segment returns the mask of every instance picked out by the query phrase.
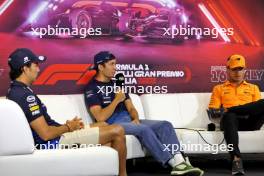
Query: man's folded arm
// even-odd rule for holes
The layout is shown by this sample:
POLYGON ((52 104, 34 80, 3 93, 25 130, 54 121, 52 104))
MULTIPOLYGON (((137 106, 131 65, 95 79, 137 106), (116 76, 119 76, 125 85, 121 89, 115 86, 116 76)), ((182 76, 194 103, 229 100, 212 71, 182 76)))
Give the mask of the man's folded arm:
POLYGON ((89 109, 93 116, 96 120, 98 122, 105 122, 114 112, 116 108, 119 103, 115 98, 107 107, 103 108, 99 105, 94 105, 89 108, 89 109))

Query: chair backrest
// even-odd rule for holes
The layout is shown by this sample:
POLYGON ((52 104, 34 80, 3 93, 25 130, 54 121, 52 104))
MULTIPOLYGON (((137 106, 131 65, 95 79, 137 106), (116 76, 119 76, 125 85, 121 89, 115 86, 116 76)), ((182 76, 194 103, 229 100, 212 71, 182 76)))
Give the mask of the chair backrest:
POLYGON ((210 93, 175 93, 171 94, 150 94, 142 95, 141 98, 145 114, 146 119, 157 120, 166 120, 172 123, 174 127, 179 128, 207 128, 207 124, 210 123, 206 111, 209 101, 210 97, 210 93))
POLYGON ((34 142, 31 130, 27 120, 24 114, 24 113, 18 104, 13 101, 5 99, 0 99, 0 156, 9 155, 25 154, 29 154, 33 153, 34 149, 34 142))
POLYGON ((85 123, 91 123, 92 121, 85 107, 84 98, 82 94, 72 94, 68 95, 40 95, 38 96, 45 105, 46 105, 48 114, 52 117, 51 118, 60 123, 63 124, 67 121, 65 120, 70 120, 77 116, 81 118, 82 118, 85 123))
POLYGON ((142 103, 140 98, 141 97, 136 94, 129 94, 130 98, 131 98, 132 102, 138 113, 139 117, 139 119, 145 119, 145 115, 142 103))
MULTIPOLYGON (((81 117, 85 123, 91 123, 94 121, 90 114, 88 113, 86 108, 83 94, 71 94, 69 95, 40 95, 38 96, 41 100, 46 106, 48 112, 51 117, 51 118, 60 123, 65 123, 67 119, 68 121, 76 116, 81 117)), ((138 112, 140 120, 145 118, 144 113, 143 107, 139 96, 134 94, 130 94, 131 99, 134 105, 138 112)))

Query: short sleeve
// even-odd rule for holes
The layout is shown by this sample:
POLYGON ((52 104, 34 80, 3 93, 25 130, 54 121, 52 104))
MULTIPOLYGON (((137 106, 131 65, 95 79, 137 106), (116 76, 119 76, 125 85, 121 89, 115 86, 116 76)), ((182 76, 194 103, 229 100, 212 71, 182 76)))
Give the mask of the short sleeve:
POLYGON ((43 115, 42 107, 41 103, 36 96, 36 95, 28 93, 27 93, 19 99, 19 102, 17 102, 20 106, 25 114, 26 117, 29 123, 43 115))
POLYGON ((261 97, 261 96, 259 88, 257 85, 254 85, 254 92, 253 97, 253 101, 257 101, 262 98, 261 97))
POLYGON ((209 108, 220 108, 221 104, 221 93, 219 89, 220 89, 220 86, 215 86, 213 89, 213 91, 210 99, 209 108))
POLYGON ((101 105, 101 102, 97 94, 97 93, 96 89, 88 88, 85 91, 84 96, 86 107, 89 108, 95 105, 101 105))

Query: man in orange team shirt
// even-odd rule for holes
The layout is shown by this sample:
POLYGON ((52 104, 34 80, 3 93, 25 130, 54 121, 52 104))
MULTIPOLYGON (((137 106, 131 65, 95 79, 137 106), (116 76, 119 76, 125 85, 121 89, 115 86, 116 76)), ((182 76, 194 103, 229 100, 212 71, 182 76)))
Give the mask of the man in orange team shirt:
POLYGON ((245 81, 244 77, 245 75, 245 68, 246 66, 244 57, 240 55, 233 55, 228 58, 226 67, 227 71, 228 80, 222 84, 216 85, 213 89, 209 106, 209 110, 223 108, 226 109, 220 123, 220 127, 224 132, 224 136, 227 144, 233 145, 233 149, 230 153, 232 161, 232 175, 245 175, 244 171, 240 152, 238 144, 239 144, 238 130, 245 131, 250 131, 259 130, 262 126, 264 122, 264 101, 261 97, 259 89, 257 85, 251 84, 245 81))

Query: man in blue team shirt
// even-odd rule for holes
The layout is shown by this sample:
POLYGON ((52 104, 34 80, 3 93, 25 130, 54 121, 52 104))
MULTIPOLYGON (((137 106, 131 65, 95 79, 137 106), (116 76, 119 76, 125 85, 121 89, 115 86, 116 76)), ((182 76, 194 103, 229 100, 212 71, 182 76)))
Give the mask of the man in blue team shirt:
POLYGON ((191 173, 198 175, 203 175, 203 171, 198 168, 194 168, 189 162, 187 157, 184 158, 180 150, 180 145, 171 122, 165 121, 139 120, 138 114, 128 94, 126 94, 121 91, 113 92, 108 93, 109 88, 114 88, 115 84, 112 79, 116 71, 116 57, 108 51, 102 51, 95 55, 94 60, 94 68, 97 72, 94 78, 90 81, 85 90, 85 102, 89 111, 96 120, 98 122, 106 122, 109 124, 119 124, 125 129, 125 133, 128 134, 134 135, 139 139, 141 143, 151 154, 157 161, 164 165, 168 164, 173 168, 170 175, 182 175, 191 173), (178 149, 175 154, 172 150, 168 151, 164 146, 169 144, 173 144, 178 146, 178 149))
POLYGON ((45 56, 36 56, 30 49, 21 48, 14 51, 9 57, 8 64, 10 68, 10 77, 12 81, 8 91, 7 98, 16 102, 21 107, 24 112, 32 131, 33 136, 36 146, 42 146, 46 144, 51 144, 55 145, 72 147, 76 144, 85 144, 88 146, 91 144, 106 144, 110 143, 113 148, 118 151, 119 159, 119 176, 126 176, 126 148, 124 130, 120 125, 110 125, 99 123, 88 125, 84 125, 80 118, 75 117, 73 120, 69 120, 64 124, 59 124, 50 117, 45 106, 38 97, 29 87, 36 79, 40 70, 38 64, 46 60, 45 56))

